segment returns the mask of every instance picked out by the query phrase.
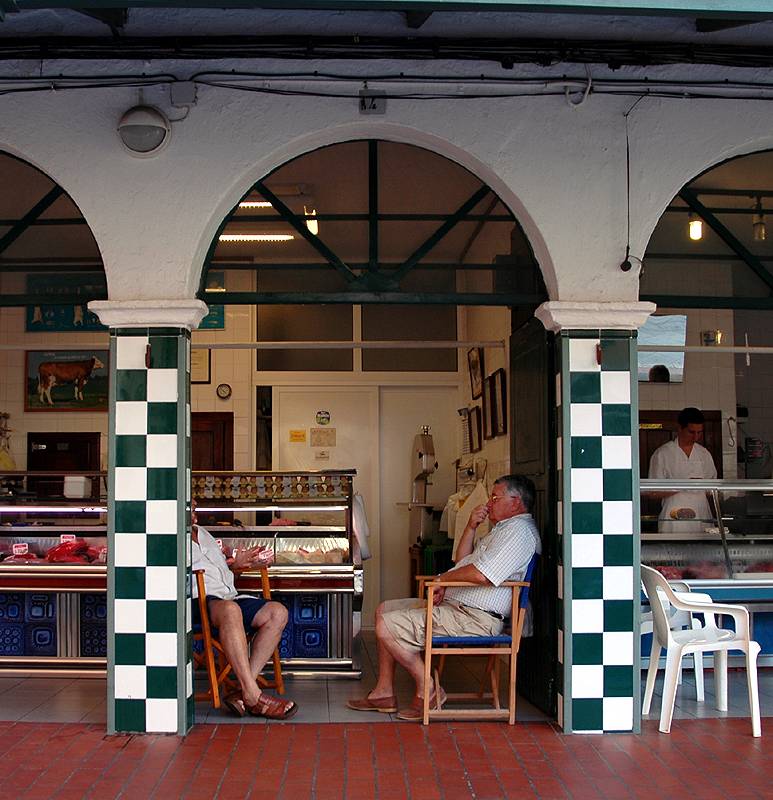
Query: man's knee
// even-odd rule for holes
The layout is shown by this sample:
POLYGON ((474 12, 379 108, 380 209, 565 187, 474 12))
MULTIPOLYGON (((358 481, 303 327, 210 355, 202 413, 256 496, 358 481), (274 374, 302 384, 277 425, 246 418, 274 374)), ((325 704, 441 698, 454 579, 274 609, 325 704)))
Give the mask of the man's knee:
POLYGON ((283 629, 286 625, 288 621, 288 613, 287 609, 282 603, 275 601, 269 601, 262 608, 257 620, 258 626, 269 625, 272 627, 283 629))
POLYGON ((218 628, 237 627, 242 627, 243 621, 241 610, 238 604, 231 600, 220 600, 209 610, 212 620, 218 628))

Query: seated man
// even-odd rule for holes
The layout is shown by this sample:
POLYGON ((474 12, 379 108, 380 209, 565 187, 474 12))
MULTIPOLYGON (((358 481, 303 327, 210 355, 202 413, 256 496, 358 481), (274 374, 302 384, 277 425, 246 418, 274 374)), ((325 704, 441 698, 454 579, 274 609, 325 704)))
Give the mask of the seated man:
MULTIPOLYGON (((194 503, 192 510, 192 570, 203 569, 210 624, 217 629, 217 635, 242 689, 224 698, 223 703, 238 716, 251 715, 283 720, 292 717, 297 711, 296 704, 261 691, 256 679, 277 646, 288 618, 287 610, 281 603, 239 594, 235 589, 233 574, 266 562, 259 547, 236 551, 232 559, 226 559, 219 545, 205 528, 198 526, 194 503), (256 632, 250 649, 247 643, 247 635, 256 632)), ((193 616, 196 622, 199 607, 194 603, 193 616)), ((192 592, 197 597, 195 581, 192 592)))
MULTIPOLYGON (((433 630, 439 636, 459 636, 470 635, 491 636, 500 634, 506 617, 511 615, 512 593, 509 588, 498 588, 505 580, 521 580, 532 557, 541 551, 539 535, 531 514, 535 493, 534 484, 527 477, 512 475, 498 478, 488 502, 474 509, 457 548, 457 565, 439 578, 471 582, 478 586, 441 588, 434 592, 433 630), (489 533, 475 543, 475 530, 488 517, 493 526, 489 533)), ((416 682, 416 693, 411 706, 397 714, 401 720, 421 720, 424 692, 428 691, 434 706, 436 687, 424 685, 424 665, 420 653, 424 646, 426 600, 386 600, 376 611, 376 632, 378 649, 379 671, 376 685, 366 697, 349 701, 347 706, 358 711, 397 712, 394 684, 395 664, 401 664, 416 682)), ((445 696, 439 688, 441 706, 445 696)))

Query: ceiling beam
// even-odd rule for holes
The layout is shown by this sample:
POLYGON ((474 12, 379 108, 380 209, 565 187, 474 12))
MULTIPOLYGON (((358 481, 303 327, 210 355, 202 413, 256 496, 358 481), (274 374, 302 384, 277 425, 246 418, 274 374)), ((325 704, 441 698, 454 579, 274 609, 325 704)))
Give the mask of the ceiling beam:
POLYGON ((485 183, 465 201, 432 235, 428 237, 398 269, 393 278, 397 283, 412 269, 419 263, 421 259, 431 251, 457 224, 465 219, 467 213, 471 211, 491 190, 485 183))
POLYGON ((0 255, 28 229, 31 224, 55 202, 58 198, 64 194, 64 190, 58 185, 54 185, 48 193, 16 223, 0 239, 0 255))
POLYGON ((773 292, 773 276, 760 259, 748 250, 723 223, 702 204, 694 191, 685 188, 678 194, 692 210, 702 218, 706 223, 719 237, 765 284, 773 292))
POLYGON ((773 297, 726 297, 704 296, 660 295, 651 295, 643 294, 639 296, 639 301, 653 302, 661 309, 666 308, 673 309, 688 308, 699 309, 765 310, 773 310, 773 297))
MULTIPOLYGON (((263 181, 258 181, 253 188, 260 193, 262 197, 269 201, 281 218, 285 221, 324 258, 334 268, 349 282, 356 280, 357 276, 344 261, 339 258, 319 237, 311 233, 306 225, 305 219, 298 216, 264 185, 263 181)), ((232 220, 238 221, 238 218, 231 217, 232 220)))
POLYGON ((547 299, 547 295, 526 295, 506 293, 463 293, 401 292, 364 291, 342 292, 228 292, 218 293, 217 302, 232 305, 279 304, 283 305, 302 304, 363 304, 444 305, 509 306, 532 306, 540 304, 547 299))
POLYGON ((117 37, 127 21, 128 17, 128 8, 98 8, 79 8, 73 9, 75 12, 96 20, 106 25, 110 30, 113 35, 117 37))
POLYGON ((709 33, 750 25, 762 20, 745 18, 747 19, 700 18, 695 19, 695 30, 699 33, 709 33))

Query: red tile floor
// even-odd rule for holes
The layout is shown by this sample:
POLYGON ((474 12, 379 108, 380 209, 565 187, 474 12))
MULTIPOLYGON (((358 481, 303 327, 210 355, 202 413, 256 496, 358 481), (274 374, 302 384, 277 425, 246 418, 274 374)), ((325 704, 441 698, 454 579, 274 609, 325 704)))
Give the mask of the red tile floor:
POLYGON ((427 727, 402 723, 255 724, 197 725, 189 736, 105 736, 103 724, 0 722, 0 797, 16 800, 124 799, 131 800, 187 798, 229 800, 253 797, 281 800, 374 799, 454 800, 516 798, 682 798, 695 795, 703 800, 773 798, 773 750, 767 738, 753 739, 748 719, 675 720, 671 735, 658 734, 656 721, 645 721, 643 735, 564 736, 550 723, 519 723, 512 727, 498 723, 435 723, 427 727))

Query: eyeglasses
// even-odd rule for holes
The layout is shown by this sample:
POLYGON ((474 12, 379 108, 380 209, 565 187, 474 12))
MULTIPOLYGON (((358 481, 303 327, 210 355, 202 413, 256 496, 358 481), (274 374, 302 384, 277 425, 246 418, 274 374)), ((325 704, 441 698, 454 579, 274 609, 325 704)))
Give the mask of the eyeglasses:
POLYGON ((500 500, 513 499, 513 496, 509 495, 503 495, 499 496, 492 494, 490 498, 490 502, 494 503, 500 500))

